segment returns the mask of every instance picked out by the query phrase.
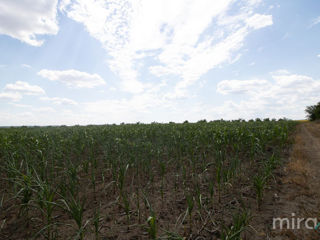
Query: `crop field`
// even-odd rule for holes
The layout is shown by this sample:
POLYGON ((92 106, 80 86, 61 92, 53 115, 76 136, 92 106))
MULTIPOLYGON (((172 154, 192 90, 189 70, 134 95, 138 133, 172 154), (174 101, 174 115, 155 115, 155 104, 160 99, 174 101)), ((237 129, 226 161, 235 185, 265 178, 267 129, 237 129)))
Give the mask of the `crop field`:
POLYGON ((245 239, 250 238, 250 222, 252 212, 258 212, 264 203, 265 190, 272 184, 274 171, 281 163, 291 143, 290 136, 296 126, 295 122, 286 120, 272 121, 221 121, 212 122, 200 121, 196 123, 140 124, 123 124, 119 125, 0 128, 0 239, 102 239, 245 239))

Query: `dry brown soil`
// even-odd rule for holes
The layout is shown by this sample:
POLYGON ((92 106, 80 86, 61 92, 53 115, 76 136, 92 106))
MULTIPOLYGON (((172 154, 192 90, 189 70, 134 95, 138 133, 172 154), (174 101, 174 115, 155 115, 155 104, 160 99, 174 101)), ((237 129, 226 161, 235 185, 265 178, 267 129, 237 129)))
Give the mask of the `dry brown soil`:
MULTIPOLYGON (((298 218, 317 218, 320 222, 320 193, 319 189, 320 185, 320 123, 303 123, 298 126, 295 135, 294 144, 287 162, 279 172, 275 178, 275 182, 271 189, 267 191, 264 203, 261 211, 256 211, 252 220, 252 227, 250 231, 252 234, 250 239, 269 239, 276 240, 299 239, 303 240, 320 239, 320 229, 316 230, 310 230, 305 227, 305 221, 302 221, 300 229, 296 229, 298 218), (290 219, 290 229, 287 229, 286 224, 281 231, 278 223, 275 231, 273 228, 273 218, 280 217, 290 219), (292 219, 295 219, 295 230, 292 226, 292 219)), ((314 224, 310 221, 308 225, 312 226, 314 224)))

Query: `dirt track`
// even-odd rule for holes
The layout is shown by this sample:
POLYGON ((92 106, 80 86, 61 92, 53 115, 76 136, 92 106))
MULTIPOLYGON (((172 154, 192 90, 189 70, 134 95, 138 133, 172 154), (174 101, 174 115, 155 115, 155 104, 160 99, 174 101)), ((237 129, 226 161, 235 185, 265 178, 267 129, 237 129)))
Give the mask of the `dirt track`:
MULTIPOLYGON (((316 230, 310 230, 305 227, 305 221, 301 222, 301 228, 297 230, 297 218, 316 218, 320 222, 320 130, 320 124, 310 123, 303 123, 298 126, 294 139, 295 142, 289 156, 289 161, 283 167, 276 177, 277 180, 272 189, 268 190, 265 199, 264 205, 261 212, 257 211, 254 214, 250 239, 270 239, 274 240, 295 239, 304 239, 308 240, 315 239, 320 239, 320 229, 316 230), (273 218, 280 218, 278 217, 290 219, 290 229, 287 229, 286 224, 281 231, 278 223, 276 230, 272 229, 273 223, 273 218), (295 219, 295 230, 292 226, 292 219, 295 219)), ((310 222, 309 226, 313 226, 313 222, 310 222)))

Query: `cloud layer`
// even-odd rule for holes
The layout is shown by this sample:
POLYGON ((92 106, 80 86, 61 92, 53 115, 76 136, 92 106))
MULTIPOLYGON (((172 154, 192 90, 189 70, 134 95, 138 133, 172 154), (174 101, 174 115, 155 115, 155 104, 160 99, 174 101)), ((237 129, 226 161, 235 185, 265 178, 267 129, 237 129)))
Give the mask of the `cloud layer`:
POLYGON ((0 1, 0 34, 4 34, 33 46, 40 46, 45 42, 38 37, 49 34, 52 35, 57 34, 59 28, 56 17, 57 13, 57 6, 58 0, 11 0, 7 1, 0 1))
POLYGON ((68 87, 79 88, 92 88, 106 84, 102 77, 97 74, 91 74, 84 72, 78 71, 73 69, 61 71, 44 69, 40 71, 39 70, 38 75, 44 78, 48 79, 52 81, 57 81, 62 83, 68 86, 68 87))
POLYGON ((272 16, 252 12, 260 1, 241 0, 236 4, 231 0, 193 0, 189 1, 181 0, 135 0, 131 1, 99 0, 66 0, 61 2, 60 9, 70 18, 83 24, 91 36, 99 40, 112 58, 109 62, 109 67, 120 77, 122 90, 134 93, 145 91, 148 87, 141 79, 139 74, 143 68, 156 77, 174 76, 177 80, 172 95, 183 95, 185 89, 193 84, 211 69, 223 63, 233 61, 240 55, 234 55, 242 46, 247 35, 252 31, 272 25, 272 16))
MULTIPOLYGON (((222 81, 217 84, 217 92, 226 95, 231 95, 238 94, 242 99, 240 102, 228 101, 222 106, 218 108, 222 113, 224 108, 225 117, 234 111, 243 118, 251 118, 254 116, 263 116, 267 117, 271 115, 275 117, 286 117, 295 119, 302 118, 301 112, 306 106, 314 104, 319 101, 320 84, 320 80, 305 75, 293 74, 286 70, 280 70, 271 73, 271 80, 260 79, 244 80, 226 80, 222 81)), ((233 112, 233 117, 235 117, 233 112)))
POLYGON ((30 85, 29 83, 21 81, 17 81, 16 83, 11 84, 7 84, 4 89, 4 91, 14 92, 23 94, 24 95, 40 95, 45 94, 45 91, 40 87, 36 85, 30 85))
POLYGON ((24 95, 31 95, 35 96, 40 95, 44 95, 45 91, 39 86, 35 85, 31 85, 27 82, 21 81, 16 81, 18 82, 6 84, 2 92, 0 92, 0 99, 4 99, 13 101, 17 101, 21 100, 24 95))

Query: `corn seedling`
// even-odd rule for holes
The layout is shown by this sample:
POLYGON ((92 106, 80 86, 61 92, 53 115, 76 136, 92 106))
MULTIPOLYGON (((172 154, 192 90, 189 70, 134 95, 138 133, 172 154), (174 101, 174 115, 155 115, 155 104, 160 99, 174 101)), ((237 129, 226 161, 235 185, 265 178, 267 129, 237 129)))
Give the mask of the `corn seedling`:
POLYGON ((262 200, 263 199, 263 195, 266 182, 266 180, 265 176, 260 175, 256 175, 253 179, 254 186, 256 193, 257 201, 258 205, 258 209, 260 209, 262 200))
POLYGON ((84 202, 85 201, 80 202, 80 200, 76 200, 72 195, 70 199, 61 199, 64 209, 68 212, 75 222, 77 226, 77 236, 79 240, 82 240, 84 236, 84 232, 88 221, 85 223, 83 223, 84 202))
POLYGON ((241 233, 245 230, 248 225, 250 217, 250 215, 248 211, 247 210, 243 210, 243 211, 236 213, 233 217, 233 221, 231 226, 227 227, 223 226, 221 237, 222 240, 241 240, 241 233))
POLYGON ((189 231, 192 232, 192 214, 194 206, 194 197, 192 195, 188 195, 186 196, 187 204, 187 210, 189 217, 189 231))
POLYGON ((156 220, 155 216, 149 216, 147 220, 148 226, 148 232, 151 239, 156 239, 157 237, 156 224, 156 220))
POLYGON ((100 222, 102 219, 101 215, 100 214, 100 206, 99 208, 95 210, 93 220, 94 230, 95 236, 95 240, 99 240, 99 237, 100 231, 102 227, 101 225, 100 227, 100 222))

